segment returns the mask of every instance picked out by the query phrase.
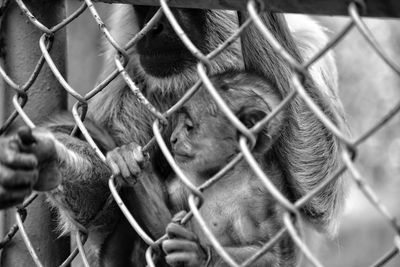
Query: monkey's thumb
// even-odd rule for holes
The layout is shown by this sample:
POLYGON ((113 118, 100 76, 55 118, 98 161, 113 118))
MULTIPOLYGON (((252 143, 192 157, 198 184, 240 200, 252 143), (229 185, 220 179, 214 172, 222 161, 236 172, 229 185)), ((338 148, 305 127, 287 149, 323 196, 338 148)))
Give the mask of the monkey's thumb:
POLYGON ((32 145, 36 141, 32 134, 32 130, 27 126, 23 126, 18 129, 17 134, 19 138, 20 139, 22 144, 26 146, 32 145))
POLYGON ((25 126, 18 129, 17 134, 18 138, 20 139, 21 149, 25 152, 34 154, 37 158, 39 162, 39 177, 37 182, 33 187, 34 190, 39 191, 48 191, 53 189, 57 187, 61 182, 61 175, 58 169, 57 158, 57 154, 55 146, 55 138, 51 132, 43 128, 36 128, 33 130, 26 126, 25 126))
POLYGON ((61 173, 60 173, 58 164, 54 161, 53 161, 43 164, 39 170, 39 178, 35 185, 33 187, 34 190, 39 191, 49 191, 56 188, 61 183, 62 179, 61 173))

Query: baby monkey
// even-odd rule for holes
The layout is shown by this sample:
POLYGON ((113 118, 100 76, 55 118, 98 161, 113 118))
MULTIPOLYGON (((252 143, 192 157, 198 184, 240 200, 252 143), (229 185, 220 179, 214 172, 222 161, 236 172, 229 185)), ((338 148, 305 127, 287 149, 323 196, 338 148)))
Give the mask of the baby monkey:
MULTIPOLYGON (((282 218, 283 210, 276 202, 245 160, 243 159, 212 186, 204 190, 204 202, 200 209, 201 214, 211 230, 224 248, 236 262, 241 263, 258 251, 283 225, 282 218)), ((178 120, 170 139, 174 159, 194 185, 199 186, 208 180, 234 158, 239 152, 239 132, 219 108, 205 88, 201 88, 178 112, 178 120)), ((256 75, 243 72, 227 72, 211 78, 212 83, 229 107, 245 126, 249 128, 269 114, 280 104, 281 97, 270 82, 256 75)), ((170 223, 165 230, 169 238, 161 244, 166 255, 165 260, 170 266, 229 266, 219 256, 205 236, 194 218, 186 224, 170 223)), ((274 146, 284 132, 285 112, 281 111, 258 133, 253 155, 264 171, 278 189, 290 196, 289 190, 274 153, 274 146)), ((251 266, 284 266, 291 266, 290 262, 295 262, 295 247, 287 236, 286 236, 251 266)), ((168 204, 177 222, 184 215, 181 210, 189 210, 187 205, 188 191, 178 177, 171 177, 167 180, 168 204)))
MULTIPOLYGON (((245 160, 241 160, 236 166, 225 174, 214 184, 203 192, 204 202, 200 209, 201 214, 216 237, 230 255, 240 264, 255 253, 282 228, 283 209, 279 206, 259 179, 253 172, 245 160)), ((170 138, 170 143, 174 158, 177 163, 194 185, 200 186, 220 170, 240 152, 239 145, 240 133, 219 108, 205 88, 201 88, 178 112, 176 125, 170 138)), ((178 223, 189 209, 188 204, 189 191, 177 176, 173 175, 159 179, 166 188, 160 192, 171 214, 176 214, 173 220, 165 227, 169 238, 162 243, 162 248, 165 253, 165 261, 168 265, 189 267, 204 266, 228 266, 213 249, 196 220, 192 219, 184 225, 178 223)), ((280 104, 281 97, 270 82, 259 76, 250 73, 229 71, 225 73, 213 76, 211 80, 218 92, 240 121, 249 129, 269 114, 280 104)), ((277 114, 257 135, 257 140, 252 152, 255 158, 263 170, 279 190, 289 197, 293 194, 285 179, 274 148, 279 144, 280 135, 285 133, 285 110, 277 114)), ((128 146, 124 146, 107 154, 107 159, 115 175, 119 174, 127 179, 134 177, 143 182, 154 176, 155 172, 145 168, 141 169, 145 157, 139 156, 141 149, 133 143, 128 146)), ((295 247, 287 235, 271 249, 256 261, 252 266, 293 266, 295 261, 295 247)), ((156 222, 161 219, 157 217, 148 220, 156 222)), ((138 214, 139 218, 147 214, 138 214)))

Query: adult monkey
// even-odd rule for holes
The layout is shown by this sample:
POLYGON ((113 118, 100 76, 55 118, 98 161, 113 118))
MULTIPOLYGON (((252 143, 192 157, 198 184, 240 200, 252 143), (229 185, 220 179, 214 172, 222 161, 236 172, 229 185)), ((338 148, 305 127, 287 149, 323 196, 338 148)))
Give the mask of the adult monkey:
MULTIPOLYGON (((0 197, 12 203, 19 200, 31 190, 38 173, 41 178, 58 171, 63 178, 62 184, 49 194, 53 204, 58 208, 65 230, 73 229, 80 225, 89 229, 89 240, 97 252, 93 262, 98 265, 125 266, 129 263, 132 249, 143 244, 119 213, 115 203, 111 202, 103 209, 104 204, 108 202, 107 180, 110 174, 109 168, 99 160, 86 142, 68 136, 65 130, 71 124, 58 121, 52 127, 59 142, 54 141, 53 134, 34 131, 35 145, 31 147, 23 147, 13 139, 1 139, 2 144, 13 152, 14 157, 7 157, 3 149, 0 153, 1 168, 8 170, 0 172, 0 197), (21 155, 28 156, 31 162, 26 163, 21 155), (27 173, 32 177, 31 182, 25 179, 27 173), (59 162, 57 167, 50 163, 59 162), (8 187, 11 180, 14 186, 8 187)), ((281 168, 285 175, 285 181, 293 190, 292 200, 296 200, 310 191, 337 170, 338 165, 339 143, 306 106, 301 100, 297 99, 289 105, 286 127, 277 147, 281 168)), ((171 106, 197 78, 195 58, 185 49, 164 17, 131 52, 132 58, 129 64, 131 74, 149 99, 157 108, 164 110, 171 106)), ((93 99, 89 109, 89 117, 98 125, 108 130, 110 136, 94 126, 90 130, 101 143, 104 152, 114 148, 110 139, 119 147, 133 142, 143 145, 150 139, 153 116, 139 104, 120 76, 93 99)), ((241 44, 237 41, 212 62, 211 73, 216 73, 231 69, 247 69, 268 77, 275 84, 283 97, 292 89, 290 67, 271 49, 253 25, 242 35, 241 44)), ((174 14, 191 39, 203 53, 208 53, 232 34, 238 28, 238 17, 235 12, 185 9, 173 9, 174 14)), ((321 28, 306 17, 290 17, 292 36, 281 14, 263 14, 263 21, 285 48, 299 61, 307 60, 326 43, 326 37, 321 28)), ((342 109, 336 93, 336 70, 332 57, 327 56, 312 67, 311 77, 305 77, 307 91, 317 104, 334 123, 340 126, 342 119, 342 109)), ((304 207, 303 213, 308 220, 320 229, 328 228, 334 220, 341 198, 341 181, 333 182, 304 207)), ((150 19, 157 9, 153 7, 114 5, 112 9, 113 18, 110 23, 114 36, 123 44, 150 19)), ((146 205, 135 197, 135 191, 128 187, 121 192, 129 207, 146 205)), ((165 175, 168 171, 158 151, 152 151, 152 160, 155 170, 165 175)), ((108 49, 104 73, 108 73, 114 68, 113 59, 114 49, 108 49)), ((152 227, 153 220, 144 220, 142 225, 147 225, 155 237, 165 230, 152 227)), ((135 260, 135 266, 140 266, 142 261, 135 260)))

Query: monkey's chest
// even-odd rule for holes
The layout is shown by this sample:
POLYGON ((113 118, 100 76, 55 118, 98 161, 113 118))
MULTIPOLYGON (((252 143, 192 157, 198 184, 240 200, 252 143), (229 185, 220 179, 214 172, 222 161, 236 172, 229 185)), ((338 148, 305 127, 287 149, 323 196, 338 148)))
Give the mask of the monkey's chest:
POLYGON ((229 196, 224 194, 220 195, 214 195, 209 198, 205 197, 206 200, 200 210, 200 212, 210 229, 220 242, 223 245, 239 245, 247 241, 242 238, 246 239, 254 234, 255 226, 248 216, 248 212, 246 209, 246 195, 235 194, 235 192, 231 192, 229 196))

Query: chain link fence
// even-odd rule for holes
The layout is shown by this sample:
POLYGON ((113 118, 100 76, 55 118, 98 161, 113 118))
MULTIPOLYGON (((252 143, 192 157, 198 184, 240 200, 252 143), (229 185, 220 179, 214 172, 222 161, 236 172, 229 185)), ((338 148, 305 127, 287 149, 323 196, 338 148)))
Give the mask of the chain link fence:
MULTIPOLYGON (((400 68, 387 56, 363 21, 362 16, 369 7, 362 1, 355 1, 348 4, 347 10, 350 21, 326 46, 307 62, 299 63, 274 39, 273 35, 263 24, 259 16, 261 9, 264 5, 264 1, 249 0, 240 3, 247 8, 250 15, 235 34, 208 55, 204 55, 189 39, 175 18, 166 0, 159 0, 160 9, 143 29, 126 44, 120 44, 116 42, 98 13, 91 0, 85 0, 79 8, 69 16, 51 28, 46 27, 41 21, 36 18, 22 0, 15 0, 20 9, 31 23, 43 33, 38 41, 42 54, 30 76, 25 83, 16 83, 2 67, 0 73, 4 81, 15 94, 12 100, 14 111, 1 127, 0 133, 4 133, 18 116, 31 128, 36 127, 28 113, 23 110, 28 101, 28 92, 38 77, 44 65, 47 64, 58 81, 69 95, 77 100, 72 109, 72 113, 76 123, 75 130, 79 129, 100 158, 105 162, 105 157, 91 137, 83 123, 88 106, 88 101, 107 86, 112 80, 121 75, 138 100, 150 110, 157 118, 153 125, 154 137, 144 148, 144 150, 157 143, 177 175, 190 190, 191 194, 188 200, 190 211, 182 221, 197 220, 212 245, 220 256, 231 266, 250 266, 286 234, 290 235, 295 243, 312 266, 324 266, 306 244, 295 224, 300 220, 299 209, 302 207, 329 183, 336 179, 347 170, 357 186, 393 229, 394 240, 392 249, 372 266, 383 266, 396 256, 400 248, 399 225, 396 218, 388 211, 365 181, 354 163, 358 146, 384 126, 400 109, 400 103, 393 107, 388 114, 362 135, 354 139, 350 139, 329 120, 308 95, 302 86, 301 76, 319 59, 342 40, 354 27, 362 34, 366 41, 393 71, 400 75, 400 68), (238 38, 251 23, 255 25, 272 46, 290 65, 293 71, 292 81, 296 89, 284 98, 280 106, 258 125, 261 126, 266 124, 295 97, 301 98, 327 128, 343 143, 345 148, 342 154, 344 166, 311 193, 292 203, 275 188, 254 160, 244 137, 240 139, 241 153, 221 171, 200 187, 195 187, 177 166, 161 135, 161 124, 166 123, 169 117, 192 96, 203 83, 220 108, 226 111, 226 104, 221 100, 206 73, 206 67, 217 55, 238 38), (242 159, 246 160, 262 182, 273 196, 286 210, 283 220, 285 226, 256 253, 244 262, 239 264, 232 259, 215 237, 200 214, 197 203, 201 203, 202 193, 238 162, 242 159), (125 68, 129 59, 126 51, 145 35, 159 20, 163 13, 181 40, 198 61, 197 69, 200 79, 183 97, 179 102, 164 113, 160 112, 148 101, 135 84, 125 68), (66 80, 54 62, 50 53, 55 35, 83 13, 88 8, 106 39, 115 49, 116 55, 114 59, 115 69, 107 78, 85 95, 79 94, 66 80)), ((24 222, 28 215, 26 208, 37 198, 35 193, 16 209, 16 223, 0 242, 0 249, 7 245, 19 230, 32 258, 37 266, 44 266, 35 249, 24 226, 24 222)), ((115 186, 115 178, 111 177, 108 182, 111 193, 131 225, 147 245, 146 259, 148 266, 155 266, 152 259, 152 247, 166 238, 166 235, 157 240, 152 239, 140 226, 126 207, 115 186)), ((85 228, 75 235, 77 246, 60 266, 68 266, 79 253, 85 266, 90 266, 83 246, 87 237, 85 228)), ((242 131, 240 126, 235 125, 243 135, 254 139, 257 128, 242 131)), ((0 15, 5 14, 8 1, 3 1, 0 10, 0 15)))

